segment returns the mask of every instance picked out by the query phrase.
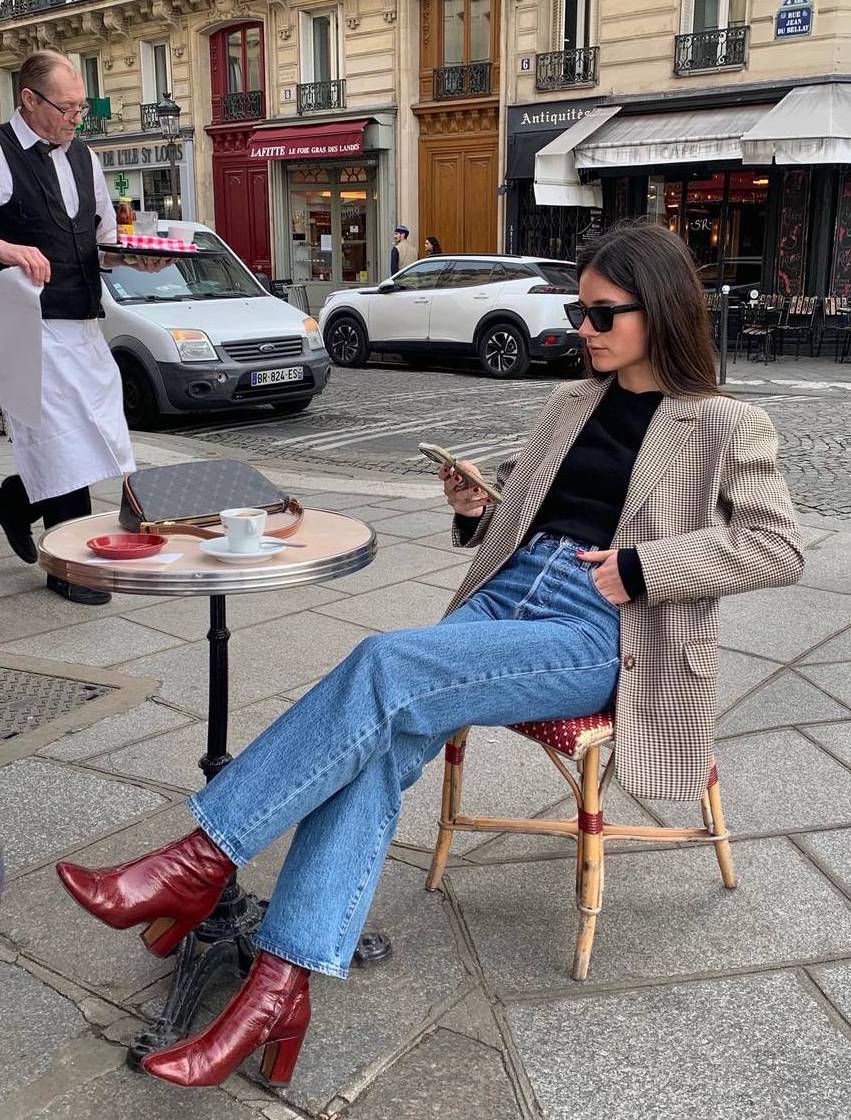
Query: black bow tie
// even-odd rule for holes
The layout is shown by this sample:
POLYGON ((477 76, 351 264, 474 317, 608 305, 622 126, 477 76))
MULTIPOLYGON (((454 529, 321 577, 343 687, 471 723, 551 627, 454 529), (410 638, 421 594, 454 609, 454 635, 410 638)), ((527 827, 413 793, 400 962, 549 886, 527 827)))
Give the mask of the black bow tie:
POLYGON ((54 150, 60 147, 61 145, 38 140, 34 146, 42 155, 49 155, 54 150))

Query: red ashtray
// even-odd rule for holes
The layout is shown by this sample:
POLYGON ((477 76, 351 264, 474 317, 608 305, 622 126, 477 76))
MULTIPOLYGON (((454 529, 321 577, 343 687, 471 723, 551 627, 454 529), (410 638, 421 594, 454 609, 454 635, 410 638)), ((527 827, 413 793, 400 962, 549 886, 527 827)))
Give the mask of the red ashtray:
POLYGON ((120 533, 95 537, 87 541, 87 547, 96 554, 104 559, 120 560, 141 559, 158 553, 166 543, 166 538, 160 535, 140 533, 120 533))

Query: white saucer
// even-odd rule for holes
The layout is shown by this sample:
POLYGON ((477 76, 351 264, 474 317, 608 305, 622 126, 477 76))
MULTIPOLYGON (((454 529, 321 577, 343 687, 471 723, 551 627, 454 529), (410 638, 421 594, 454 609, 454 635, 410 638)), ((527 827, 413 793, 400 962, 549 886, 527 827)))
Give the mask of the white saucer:
POLYGON ((226 537, 203 540, 199 542, 199 548, 205 553, 222 562, 237 565, 255 565, 266 561, 287 549, 288 545, 284 542, 274 537, 265 536, 260 539, 261 548, 251 552, 235 552, 230 550, 228 546, 229 542, 226 537))

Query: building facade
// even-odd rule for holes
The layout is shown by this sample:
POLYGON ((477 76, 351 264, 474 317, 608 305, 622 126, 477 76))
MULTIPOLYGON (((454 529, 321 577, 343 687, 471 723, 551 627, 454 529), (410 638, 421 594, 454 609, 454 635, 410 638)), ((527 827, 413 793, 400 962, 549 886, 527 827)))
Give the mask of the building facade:
POLYGON ((510 9, 507 39, 513 45, 507 67, 504 242, 507 249, 570 256, 600 229, 620 219, 647 216, 680 234, 694 251, 704 279, 796 294, 849 294, 851 284, 851 0, 684 0, 675 2, 604 0, 522 0, 510 9))

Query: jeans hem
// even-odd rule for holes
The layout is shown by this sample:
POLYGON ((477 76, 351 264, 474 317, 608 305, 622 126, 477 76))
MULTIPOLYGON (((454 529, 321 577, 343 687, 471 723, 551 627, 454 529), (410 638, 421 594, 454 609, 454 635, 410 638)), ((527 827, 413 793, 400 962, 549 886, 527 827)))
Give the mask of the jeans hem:
POLYGON ((345 980, 349 975, 349 969, 338 965, 302 956, 298 953, 283 948, 261 936, 255 935, 253 939, 254 944, 257 948, 270 953, 287 961, 311 971, 345 980))
POLYGON ((224 853, 238 867, 244 866, 248 861, 213 825, 196 800, 197 795, 192 795, 187 802, 187 807, 198 824, 207 835, 224 853))

